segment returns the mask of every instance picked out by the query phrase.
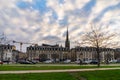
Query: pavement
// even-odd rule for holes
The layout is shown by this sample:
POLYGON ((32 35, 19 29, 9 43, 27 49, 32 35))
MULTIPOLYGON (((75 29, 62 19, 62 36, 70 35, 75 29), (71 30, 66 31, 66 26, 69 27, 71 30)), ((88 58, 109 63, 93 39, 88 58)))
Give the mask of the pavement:
POLYGON ((99 68, 85 69, 72 69, 58 70, 33 70, 19 71, 0 71, 0 74, 17 74, 30 73, 47 73, 60 72, 75 72, 86 71, 90 71, 103 70, 116 70, 120 69, 120 67, 118 68, 99 68))

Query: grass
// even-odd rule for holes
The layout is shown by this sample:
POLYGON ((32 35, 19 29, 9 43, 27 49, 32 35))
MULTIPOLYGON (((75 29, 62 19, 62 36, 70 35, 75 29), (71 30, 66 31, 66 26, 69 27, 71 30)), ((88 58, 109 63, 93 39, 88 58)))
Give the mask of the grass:
POLYGON ((34 73, 24 74, 13 74, 15 75, 11 74, 1 74, 0 76, 0 80, 120 80, 119 74, 120 76, 120 70, 106 70, 104 71, 94 71, 80 72, 65 73, 36 73, 32 74, 34 73))
MULTIPOLYGON (((22 65, 16 66, 18 65, 14 66, 16 65, 13 66, 9 65, 1 65, 0 67, 0 71, 13 71, 20 70, 18 71, 23 70, 55 70, 68 69, 82 69, 93 68, 97 68, 97 66, 86 66, 88 65, 84 66, 69 66, 71 65, 65 66, 48 66, 50 65, 46 66, 48 65, 42 66, 38 65, 34 66, 29 65, 25 66, 27 65, 22 65)), ((99 68, 111 68, 120 67, 120 66, 102 66, 99 68)))
POLYGON ((90 68, 96 68, 96 66, 0 66, 0 71, 9 71, 22 70, 53 70, 66 69, 77 69, 90 68))
POLYGON ((69 74, 67 73, 42 73, 40 74, 13 74, 15 75, 11 74, 3 75, 4 74, 0 75, 0 80, 77 80, 69 74))
POLYGON ((120 70, 106 70, 108 71, 104 70, 106 71, 94 71, 80 72, 76 74, 80 76, 79 77, 85 78, 87 80, 120 80, 120 70))

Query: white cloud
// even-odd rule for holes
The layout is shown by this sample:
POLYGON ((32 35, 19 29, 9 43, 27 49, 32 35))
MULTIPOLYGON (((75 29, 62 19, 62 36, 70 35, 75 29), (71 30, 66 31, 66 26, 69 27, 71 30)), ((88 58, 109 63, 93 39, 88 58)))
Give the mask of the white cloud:
MULTIPOLYGON (((66 30, 66 27, 69 26, 70 36, 71 41, 81 40, 79 36, 83 33, 82 32, 88 28, 85 27, 89 27, 89 23, 93 20, 98 16, 100 15, 103 10, 111 6, 117 5, 120 1, 118 0, 110 0, 112 1, 106 0, 96 0, 96 2, 95 6, 92 7, 92 11, 87 15, 81 12, 83 10, 79 11, 79 9, 80 9, 87 4, 87 3, 92 0, 64 0, 66 1, 62 4, 59 4, 58 0, 47 0, 47 7, 51 8, 49 9, 51 10, 47 11, 43 14, 40 13, 38 9, 30 8, 22 9, 17 6, 16 3, 21 0, 0 0, 0 27, 2 27, 0 31, 0 32, 4 32, 3 31, 9 36, 14 35, 12 38, 12 39, 19 40, 20 38, 27 41, 36 41, 40 43, 44 42, 44 37, 51 35, 52 37, 56 39, 54 36, 58 37, 63 41, 65 40, 65 36, 62 35, 65 34, 66 30), (64 23, 64 18, 68 18, 66 19, 68 23, 68 24, 64 26, 61 26, 59 23, 62 19, 64 23), (52 21, 55 21, 51 23, 50 23, 54 14, 53 13, 54 10, 57 15, 59 17, 52 21), (86 15, 87 17, 82 16, 82 15, 86 15), (75 11, 77 12, 74 12, 75 11)), ((118 28, 120 24, 119 22, 120 20, 120 13, 119 9, 112 9, 114 10, 109 10, 104 13, 99 23, 105 22, 106 19, 108 22, 112 21, 115 22, 109 25, 116 27, 114 28, 118 28), (113 21, 114 20, 116 21, 113 21)), ((22 0, 31 4, 35 1, 33 0, 22 0)), ((50 42, 49 40, 46 41, 50 42)))
POLYGON ((95 18, 105 9, 111 6, 117 5, 120 1, 118 0, 110 0, 112 1, 106 0, 97 0, 97 2, 95 6, 92 10, 92 12, 90 16, 89 21, 91 21, 95 18))

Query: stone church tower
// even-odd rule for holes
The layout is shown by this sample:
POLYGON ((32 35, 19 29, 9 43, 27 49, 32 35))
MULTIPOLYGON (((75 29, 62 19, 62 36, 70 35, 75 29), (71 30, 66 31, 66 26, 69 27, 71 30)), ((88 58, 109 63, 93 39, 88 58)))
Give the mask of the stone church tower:
POLYGON ((70 49, 70 45, 69 36, 68 28, 67 26, 66 38, 65 44, 65 48, 66 48, 70 49))

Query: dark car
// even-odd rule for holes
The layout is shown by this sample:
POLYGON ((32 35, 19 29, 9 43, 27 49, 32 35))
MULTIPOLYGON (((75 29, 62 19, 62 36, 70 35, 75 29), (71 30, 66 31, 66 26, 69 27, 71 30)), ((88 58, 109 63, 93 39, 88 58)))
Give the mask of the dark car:
POLYGON ((32 62, 23 60, 19 60, 21 61, 18 61, 18 63, 23 64, 32 64, 32 62))
POLYGON ((98 61, 97 60, 93 60, 89 63, 92 64, 98 64, 98 61))
POLYGON ((11 62, 8 60, 4 60, 1 62, 9 64, 11 62))
POLYGON ((39 62, 35 60, 30 60, 32 61, 28 61, 31 62, 33 64, 35 64, 39 62))

